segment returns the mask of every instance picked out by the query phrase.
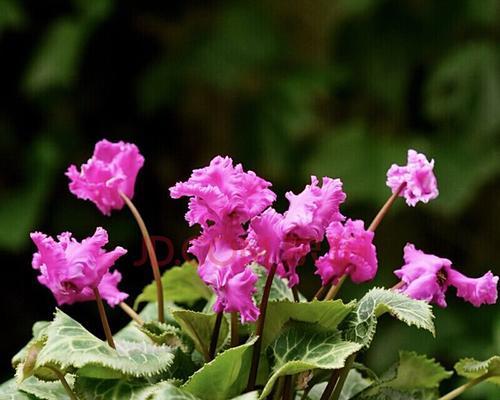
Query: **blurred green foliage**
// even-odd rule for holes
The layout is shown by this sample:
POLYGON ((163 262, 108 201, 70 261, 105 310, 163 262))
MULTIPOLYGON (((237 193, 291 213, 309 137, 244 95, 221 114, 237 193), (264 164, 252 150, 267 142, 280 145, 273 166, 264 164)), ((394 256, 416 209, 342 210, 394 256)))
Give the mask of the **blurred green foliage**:
MULTIPOLYGON (((134 226, 123 212, 108 219, 99 216, 90 204, 79 202, 67 193, 63 171, 69 163, 80 163, 90 155, 94 142, 102 137, 135 141, 148 160, 139 178, 137 200, 156 232, 168 233, 178 246, 191 232, 181 218, 185 205, 168 200, 167 188, 216 154, 228 154, 272 181, 281 198, 286 190, 299 191, 312 174, 342 177, 348 197, 345 215, 370 219, 388 195, 384 175, 391 163, 403 163, 408 147, 415 147, 435 159, 441 195, 432 204, 411 210, 400 203, 381 228, 377 240, 381 269, 378 285, 395 283, 390 272, 401 263, 402 247, 406 241, 452 259, 470 275, 478 275, 490 268, 499 272, 500 164, 500 2, 496 0, 334 0, 184 1, 162 6, 147 2, 100 0, 47 1, 0 0, 0 51, 2 63, 0 106, 0 244, 2 254, 20 270, 16 279, 29 275, 29 231, 40 227, 52 233, 67 229, 87 233, 95 224, 104 224, 118 242, 136 240, 134 226)), ((449 309, 438 313, 438 337, 436 342, 389 324, 376 340, 378 344, 368 358, 377 370, 390 365, 397 355, 385 343, 395 344, 407 350, 428 351, 450 367, 460 356, 486 357, 500 346, 500 321, 498 306, 478 310, 451 300, 449 309)), ((313 268, 304 266, 305 291, 313 292, 317 281, 310 277, 313 268)), ((495 399, 499 396, 485 386, 468 397, 495 399)), ((352 295, 367 288, 350 288, 346 292, 352 295)))

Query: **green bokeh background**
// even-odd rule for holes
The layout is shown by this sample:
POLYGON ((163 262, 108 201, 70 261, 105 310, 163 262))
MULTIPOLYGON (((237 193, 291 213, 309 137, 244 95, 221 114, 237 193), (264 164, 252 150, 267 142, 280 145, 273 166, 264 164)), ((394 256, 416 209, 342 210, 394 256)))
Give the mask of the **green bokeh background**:
MULTIPOLYGON (((112 242, 129 248, 129 255, 118 266, 125 276, 123 286, 133 297, 150 278, 148 267, 136 268, 131 265, 141 255, 137 228, 126 210, 104 218, 91 203, 79 201, 69 194, 64 171, 70 163, 82 164, 91 154, 95 141, 104 138, 137 142, 147 161, 138 178, 136 200, 153 234, 169 236, 180 259, 182 243, 195 233, 183 220, 186 202, 170 200, 167 188, 218 154, 229 155, 272 182, 279 196, 278 209, 285 210, 284 192, 301 190, 312 174, 343 178, 348 199, 342 212, 350 217, 370 220, 389 194, 384 173, 393 162, 403 163, 410 146, 434 158, 441 196, 430 204, 409 208, 400 200, 377 232, 380 272, 374 282, 356 287, 347 284, 343 295, 349 299, 376 285, 392 286, 396 281, 391 271, 402 264, 402 246, 409 240, 418 247, 451 259, 470 276, 478 276, 489 270, 500 273, 500 201, 500 0, 336 0, 181 1, 165 3, 103 0, 41 1, 0 0, 0 254, 2 262, 1 298, 2 314, 0 377, 10 375, 9 358, 29 337, 33 321, 50 318, 55 303, 46 289, 39 286, 30 265, 33 249, 27 233, 37 228, 51 234, 70 229, 78 236, 88 235, 100 224, 109 230, 112 242)), ((436 311, 437 339, 384 318, 374 345, 364 360, 379 372, 395 360, 398 348, 428 353, 449 367, 463 356, 483 358, 500 351, 500 315, 498 305, 477 309, 454 298, 450 290, 448 309, 436 311)), ((93 306, 83 304, 64 308, 100 334, 93 306)), ((301 269, 303 293, 312 295, 318 284, 311 261, 301 269)), ((463 398, 498 400, 498 389, 484 385, 463 398)), ((125 321, 117 310, 112 320, 118 326, 125 321)), ((450 380, 444 390, 461 382, 450 380)))

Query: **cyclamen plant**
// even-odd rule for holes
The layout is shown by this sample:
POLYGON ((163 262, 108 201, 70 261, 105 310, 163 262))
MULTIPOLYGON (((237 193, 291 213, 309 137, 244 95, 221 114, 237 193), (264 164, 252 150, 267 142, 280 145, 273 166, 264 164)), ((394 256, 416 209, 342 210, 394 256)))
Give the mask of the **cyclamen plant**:
POLYGON ((189 197, 187 222, 201 227, 200 235, 191 242, 189 250, 197 259, 169 269, 160 277, 157 259, 144 222, 132 202, 136 177, 145 160, 133 143, 99 141, 91 159, 79 169, 69 166, 70 191, 78 197, 92 201, 105 216, 127 204, 136 219, 148 250, 155 280, 135 300, 134 309, 124 302, 128 295, 117 289, 123 275, 112 268, 127 251, 120 246, 110 251, 103 250, 109 239, 105 229, 97 228, 94 235, 79 242, 67 231, 54 238, 36 231, 30 235, 37 249, 31 261, 41 283, 51 290, 58 305, 96 300, 107 342, 89 333, 82 325, 57 308, 52 322, 40 321, 33 325, 33 339, 12 358, 16 377, 0 386, 0 399, 125 399, 144 400, 175 399, 203 400, 300 399, 306 400, 353 399, 431 399, 450 400, 482 381, 500 384, 500 355, 495 355, 483 362, 465 358, 455 365, 456 372, 468 382, 440 398, 439 383, 453 374, 431 358, 400 350, 398 363, 380 377, 355 360, 358 354, 370 350, 379 317, 386 313, 409 325, 435 333, 431 303, 446 308, 445 294, 451 285, 459 296, 476 307, 497 302, 498 277, 489 272, 478 278, 468 278, 455 269, 450 260, 426 253, 409 243, 404 248, 404 264, 393 272, 400 281, 389 289, 374 287, 358 300, 345 303, 339 297, 341 287, 347 278, 357 285, 374 280, 378 267, 374 238, 377 227, 399 196, 411 207, 439 196, 432 161, 410 149, 406 166, 392 165, 387 174, 387 184, 393 193, 367 228, 362 220, 347 219, 339 210, 346 197, 339 179, 311 177, 311 182, 300 194, 286 193, 290 207, 282 214, 271 207, 276 197, 270 183, 226 157, 215 157, 208 166, 194 171, 189 179, 170 188, 172 198, 189 197), (299 291, 300 281, 297 269, 304 264, 313 246, 327 240, 330 249, 314 262, 321 284, 313 299, 307 300, 299 291), (105 314, 104 299, 111 308, 119 305, 133 320, 113 335, 105 314), (135 311, 143 303, 147 303, 139 314, 135 311))

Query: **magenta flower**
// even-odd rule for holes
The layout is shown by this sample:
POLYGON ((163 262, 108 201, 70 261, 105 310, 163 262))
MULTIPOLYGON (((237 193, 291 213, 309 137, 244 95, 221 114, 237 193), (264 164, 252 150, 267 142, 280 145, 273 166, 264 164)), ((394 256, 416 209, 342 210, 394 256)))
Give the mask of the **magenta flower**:
POLYGON ((365 230, 363 221, 348 219, 344 224, 337 222, 332 222, 326 230, 326 234, 330 249, 325 255, 317 259, 315 264, 317 268, 316 273, 321 277, 323 286, 331 283, 336 284, 341 276, 348 275, 354 283, 360 283, 368 281, 374 278, 376 274, 378 265, 375 246, 373 244, 374 233, 370 231, 365 230))
POLYGON ((228 265, 227 267, 219 268, 213 271, 210 275, 210 285, 218 297, 213 307, 214 312, 240 312, 241 323, 252 322, 258 319, 259 313, 259 309, 255 304, 252 296, 256 290, 255 284, 258 278, 248 266, 239 272, 228 265))
POLYGON ((413 244, 408 243, 404 249, 404 257, 405 265, 393 272, 401 279, 403 285, 400 289, 400 291, 415 299, 426 301, 430 303, 435 303, 441 307, 446 307, 445 295, 449 286, 454 286, 457 290, 457 296, 461 297, 472 304, 477 307, 483 304, 492 304, 496 303, 497 297, 497 289, 498 277, 489 272, 480 278, 468 278, 452 268, 452 264, 450 260, 427 254, 420 250, 417 250, 413 244))
POLYGON ((258 278, 247 266, 251 260, 251 254, 244 248, 234 248, 230 242, 224 240, 224 237, 216 236, 213 230, 208 229, 208 233, 204 232, 197 240, 203 242, 203 246, 208 242, 208 249, 204 248, 200 251, 203 253, 198 256, 199 262, 198 274, 205 283, 212 288, 217 296, 217 300, 213 308, 215 312, 240 312, 242 322, 255 321, 259 313, 257 308, 253 301, 252 295, 255 291, 255 284, 258 278))
POLYGON ((425 155, 414 150, 408 150, 408 161, 406 166, 400 166, 393 164, 387 172, 387 180, 386 184, 391 188, 394 194, 404 185, 400 193, 400 197, 404 197, 409 206, 415 206, 418 201, 426 203, 438 196, 437 180, 433 172, 434 164, 434 160, 428 161, 425 155))
POLYGON ((242 224, 259 214, 275 200, 276 196, 270 189, 271 184, 258 176, 252 171, 244 172, 241 164, 234 166, 231 158, 218 156, 211 161, 209 166, 194 170, 188 181, 178 183, 170 188, 171 198, 179 198, 185 196, 191 197, 189 203, 189 210, 186 214, 186 219, 190 225, 199 224, 206 229, 210 223, 221 224, 242 224))
POLYGON ((124 206, 124 202, 120 195, 122 191, 129 199, 133 197, 136 178, 139 170, 144 165, 144 160, 136 145, 123 142, 112 143, 104 139, 96 144, 92 158, 82 165, 79 172, 74 164, 69 167, 66 174, 70 179, 69 189, 77 198, 93 201, 103 214, 110 215, 112 209, 120 209, 124 206))
POLYGON ((311 176, 311 184, 306 186, 302 192, 297 195, 287 191, 286 196, 290 203, 289 209, 284 215, 283 228, 286 234, 292 236, 308 241, 314 241, 318 242, 322 241, 327 226, 334 221, 343 221, 344 217, 340 214, 339 209, 340 204, 345 200, 346 196, 342 189, 342 182, 338 179, 332 179, 324 176, 322 187, 318 186, 318 180, 315 176, 311 176))
MULTIPOLYGON (((253 218, 250 223, 247 239, 248 243, 248 248, 253 255, 256 262, 269 269, 274 264, 278 264, 282 268, 282 247, 285 234, 283 230, 283 215, 277 212, 273 208, 269 208, 260 215, 253 218)), ((280 269, 278 266, 278 273, 280 273, 280 269)), ((281 275, 285 272, 281 271, 281 275)))
POLYGON ((299 283, 299 277, 295 270, 300 262, 310 251, 310 244, 308 240, 303 240, 292 235, 285 234, 283 222, 284 218, 282 214, 278 213, 273 209, 269 208, 260 215, 252 219, 248 231, 247 241, 248 245, 248 249, 252 254, 256 262, 270 270, 273 264, 277 265, 276 273, 283 278, 287 278, 290 287, 299 283))
POLYGON ((104 229, 99 227, 92 237, 84 239, 81 243, 71 237, 71 233, 67 232, 60 234, 57 242, 51 237, 39 232, 35 232, 30 235, 38 250, 33 256, 32 267, 40 272, 38 278, 39 282, 49 288, 54 295, 58 304, 71 304, 75 302, 94 299, 93 288, 103 288, 103 296, 111 305, 115 305, 118 298, 124 298, 128 295, 119 292, 116 286, 121 279, 121 275, 116 273, 112 274, 109 271, 117 259, 127 252, 123 247, 117 247, 108 253, 102 248, 108 241, 108 234, 104 229))

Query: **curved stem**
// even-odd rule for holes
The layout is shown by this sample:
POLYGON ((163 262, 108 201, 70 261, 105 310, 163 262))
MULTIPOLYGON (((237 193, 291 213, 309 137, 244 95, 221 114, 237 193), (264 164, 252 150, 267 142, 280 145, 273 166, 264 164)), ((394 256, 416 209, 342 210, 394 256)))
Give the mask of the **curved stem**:
POLYGON ((120 195, 129 208, 137 222, 143 237, 150 260, 154 278, 156 285, 158 309, 158 319, 160 322, 164 322, 164 311, 163 288, 158 262, 156 255, 149 233, 141 216, 137 209, 132 202, 131 199, 122 192, 120 192, 120 195))
POLYGON ((299 294, 298 290, 296 286, 294 286, 291 288, 294 301, 295 302, 299 302, 300 300, 299 294))
POLYGON ((120 302, 119 305, 124 312, 133 320, 138 324, 141 326, 144 324, 144 320, 140 317, 140 315, 133 310, 129 305, 124 302, 120 302))
POLYGON ((338 380, 335 389, 331 398, 331 400, 338 400, 342 391, 345 382, 348 374, 354 363, 354 361, 356 357, 356 353, 354 353, 349 356, 346 361, 344 366, 340 371, 338 380))
POLYGON ((51 366, 46 367, 53 371, 60 381, 68 395, 71 400, 78 400, 77 396, 76 395, 66 380, 64 375, 58 368, 51 366))
POLYGON ((232 312, 231 315, 231 347, 235 347, 239 345, 239 328, 238 313, 236 312, 232 312))
POLYGON ((462 385, 445 395, 439 398, 439 400, 451 400, 457 397, 468 389, 478 384, 492 376, 490 373, 486 373, 476 378, 471 380, 463 385, 462 385))
POLYGON ((260 307, 260 314, 258 319, 255 333, 258 338, 253 347, 252 362, 247 387, 247 391, 254 391, 260 358, 260 354, 262 343, 262 335, 264 328, 266 314, 269 297, 273 279, 277 268, 277 264, 273 264, 269 272, 266 280, 260 307))
POLYGON ((335 298, 344 282, 346 279, 347 275, 343 275, 339 280, 339 281, 336 285, 332 286, 325 297, 324 301, 325 300, 331 300, 335 298))
POLYGON ((110 347, 115 348, 116 348, 114 342, 109 324, 106 314, 103 302, 100 294, 98 288, 93 289, 98 308, 98 310, 103 328, 105 333, 106 339, 110 347))
POLYGON ((393 193, 379 211, 368 228, 368 231, 370 231, 374 232, 382 220, 388 212, 405 186, 406 184, 407 183, 402 183, 396 192, 393 193))
POLYGON ((218 312, 214 326, 214 327, 210 344, 209 353, 209 361, 213 360, 214 356, 215 357, 220 330, 223 316, 223 312, 218 312))

